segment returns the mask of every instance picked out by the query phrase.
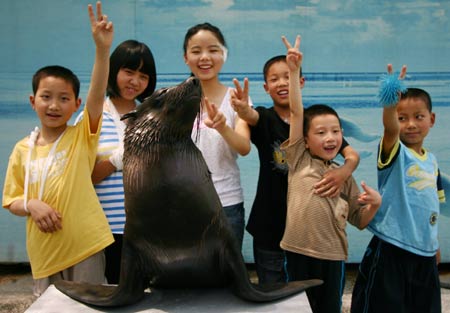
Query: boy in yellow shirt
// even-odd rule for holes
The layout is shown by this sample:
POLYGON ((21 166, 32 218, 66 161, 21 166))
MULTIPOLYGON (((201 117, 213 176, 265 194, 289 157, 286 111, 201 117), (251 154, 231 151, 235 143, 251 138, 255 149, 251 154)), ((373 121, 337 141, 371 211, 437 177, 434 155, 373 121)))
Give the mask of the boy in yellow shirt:
POLYGON ((101 11, 101 3, 97 1, 97 18, 91 5, 88 8, 93 38, 96 46, 96 51, 90 86, 84 111, 89 118, 73 127, 66 124, 80 106, 79 89, 79 79, 69 70, 60 66, 47 66, 37 71, 33 77, 33 93, 30 97, 30 104, 40 119, 41 129, 35 129, 30 136, 18 141, 10 157, 4 185, 2 206, 15 215, 27 217, 27 250, 34 280, 34 293, 38 296, 43 293, 50 284, 62 279, 100 283, 104 282, 104 260, 103 249, 112 243, 113 239, 107 221, 91 183, 91 173, 95 163, 96 151, 100 131, 103 104, 109 69, 109 53, 113 37, 113 25, 101 11))

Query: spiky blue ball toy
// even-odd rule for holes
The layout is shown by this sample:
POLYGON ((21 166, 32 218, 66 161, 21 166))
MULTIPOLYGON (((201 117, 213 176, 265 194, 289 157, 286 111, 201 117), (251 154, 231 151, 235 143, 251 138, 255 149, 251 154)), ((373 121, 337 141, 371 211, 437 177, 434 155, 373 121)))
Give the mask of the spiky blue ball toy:
POLYGON ((403 81, 398 78, 398 74, 383 74, 380 80, 379 97, 380 104, 384 106, 384 107, 389 106, 395 106, 399 100, 399 93, 405 92, 407 89, 404 84, 403 81))

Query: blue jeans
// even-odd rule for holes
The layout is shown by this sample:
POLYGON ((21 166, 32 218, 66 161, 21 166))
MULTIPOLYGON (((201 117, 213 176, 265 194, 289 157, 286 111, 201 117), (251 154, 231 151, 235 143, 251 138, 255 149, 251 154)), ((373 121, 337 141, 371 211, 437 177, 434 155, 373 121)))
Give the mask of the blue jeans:
POLYGON ((243 203, 238 203, 238 204, 222 207, 225 213, 237 240, 240 250, 242 250, 244 231, 245 224, 244 209, 243 203))
POLYGON ((258 247, 253 240, 253 249, 255 265, 258 278, 259 284, 285 282, 287 281, 286 268, 286 260, 284 251, 280 249, 278 250, 269 250, 258 247))

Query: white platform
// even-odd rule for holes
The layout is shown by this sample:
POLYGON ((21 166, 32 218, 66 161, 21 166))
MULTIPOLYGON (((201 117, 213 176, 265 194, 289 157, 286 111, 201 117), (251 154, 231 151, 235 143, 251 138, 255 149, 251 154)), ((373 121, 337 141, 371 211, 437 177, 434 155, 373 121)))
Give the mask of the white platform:
POLYGON ((299 294, 285 299, 273 302, 261 304, 248 302, 240 299, 233 294, 227 289, 200 289, 178 290, 157 290, 146 293, 143 300, 133 305, 113 309, 103 308, 94 308, 80 303, 63 294, 52 285, 27 309, 26 313, 42 313, 103 312, 154 312, 181 313, 232 312, 247 313, 278 312, 288 313, 293 312, 312 312, 309 305, 305 291, 299 294))

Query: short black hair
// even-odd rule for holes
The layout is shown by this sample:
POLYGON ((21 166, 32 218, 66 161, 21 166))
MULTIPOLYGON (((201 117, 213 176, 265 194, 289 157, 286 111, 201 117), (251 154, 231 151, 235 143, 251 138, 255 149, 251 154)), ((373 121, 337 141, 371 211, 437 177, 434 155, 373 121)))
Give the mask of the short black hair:
POLYGON ((430 96, 429 93, 422 89, 418 88, 408 88, 405 92, 401 94, 401 99, 413 98, 417 98, 422 100, 426 105, 429 112, 432 112, 432 101, 430 96))
POLYGON ((340 119, 336 111, 331 107, 327 105, 323 104, 314 104, 304 109, 304 116, 303 133, 305 137, 310 128, 312 119, 317 116, 324 115, 332 115, 336 116, 339 122, 340 127, 342 127, 340 119))
MULTIPOLYGON (((267 74, 271 66, 275 63, 282 62, 286 63, 286 55, 278 55, 271 58, 264 64, 263 71, 264 81, 267 82, 267 74)), ((302 68, 300 68, 300 77, 302 77, 302 68)))
POLYGON ((56 65, 51 65, 40 68, 33 76, 32 81, 32 86, 33 94, 37 94, 36 93, 39 87, 39 84, 41 80, 47 77, 53 77, 60 78, 72 85, 73 90, 76 98, 78 99, 79 95, 80 87, 80 82, 77 76, 69 69, 62 66, 56 65))
POLYGON ((149 80, 147 88, 136 98, 141 102, 153 93, 155 89, 157 80, 156 75, 156 68, 153 55, 149 47, 144 43, 134 40, 126 40, 117 46, 110 56, 110 67, 107 90, 106 94, 112 98, 119 97, 120 93, 117 84, 117 76, 120 69, 125 68, 132 70, 139 70, 140 72, 149 76, 149 80))

